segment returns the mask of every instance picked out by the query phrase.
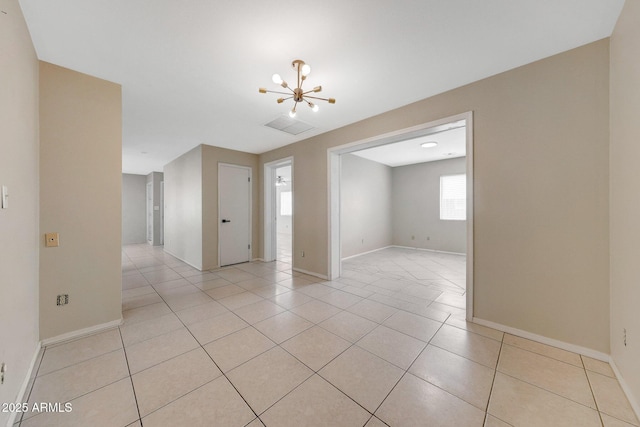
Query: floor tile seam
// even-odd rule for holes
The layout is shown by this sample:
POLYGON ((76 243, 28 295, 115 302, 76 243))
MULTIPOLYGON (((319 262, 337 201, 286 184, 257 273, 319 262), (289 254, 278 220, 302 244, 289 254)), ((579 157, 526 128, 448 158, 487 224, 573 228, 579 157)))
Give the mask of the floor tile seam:
MULTIPOLYGON (((228 369, 225 373, 222 369, 219 368, 222 373, 226 375, 227 374, 236 369, 241 367, 242 366, 273 349, 279 346, 279 345, 275 343, 267 337, 265 335, 265 337, 271 341, 274 345, 268 348, 253 356, 249 359, 232 368, 228 369)), ((203 348, 207 355, 215 362, 217 367, 218 366, 217 362, 216 362, 211 354, 209 354, 207 350, 203 348)), ((210 344, 216 341, 212 341, 210 344)), ((240 331, 235 331, 238 332, 240 331)))
POLYGON ((418 341, 422 342, 425 346, 428 345, 431 340, 437 333, 440 329, 442 327, 443 323, 441 323, 441 324, 436 331, 429 340, 426 340, 414 337, 402 331, 396 329, 383 323, 380 323, 377 327, 370 331, 364 336, 355 343, 356 344, 367 336, 375 331, 378 327, 382 326, 392 330, 412 339, 418 340, 418 341))
POLYGON ((486 367, 490 369, 495 369, 495 367, 493 367, 484 363, 474 360, 469 357, 451 350, 441 345, 439 345, 430 341, 429 344, 442 350, 444 350, 451 353, 468 360, 486 367))
POLYGON ((388 363, 394 367, 403 371, 408 371, 413 364, 414 364, 417 359, 428 346, 425 342, 425 345, 411 362, 408 368, 406 368, 399 366, 395 363, 388 360, 381 356, 376 354, 370 350, 359 345, 358 344, 359 340, 352 345, 357 346, 361 350, 365 351, 370 354, 388 363))
MULTIPOLYGON (((589 356, 581 355, 580 355, 579 354, 582 365, 586 372, 590 372, 602 375, 617 380, 617 378, 613 372, 613 376, 597 371, 593 369, 589 369, 584 362, 584 358, 589 356)), ((609 363, 601 361, 601 362, 606 364, 610 367, 609 363)))
MULTIPOLYGON (((508 342, 504 342, 504 345, 513 348, 543 357, 572 367, 578 369, 580 369, 585 372, 585 376, 587 371, 594 372, 590 370, 585 368, 581 358, 580 358, 581 362, 581 366, 577 366, 577 365, 551 356, 534 351, 523 348, 516 345, 509 344, 508 342)), ((577 355, 580 357, 580 355, 576 353, 571 353, 577 355)), ((551 348, 556 348, 555 346, 551 348)), ((567 350, 562 350, 565 351, 567 350)))
MULTIPOLYGON (((598 401, 595 394, 593 384, 592 386, 591 380, 588 374, 586 375, 592 396, 594 401, 602 424, 604 427, 604 421, 602 418, 602 414, 605 414, 617 420, 636 426, 640 425, 637 423, 633 423, 629 421, 620 419, 619 417, 610 413, 599 408, 598 401)), ((619 384, 618 379, 614 377, 610 377, 607 375, 587 369, 582 356, 582 354, 580 358, 586 373, 587 371, 590 372, 601 375, 614 380, 619 384)), ((626 393, 625 398, 626 400, 626 393)))
POLYGON ((136 405, 136 409, 138 416, 138 420, 141 420, 141 415, 140 411, 136 392, 135 387, 133 383, 133 380, 129 363, 127 354, 126 349, 120 328, 118 328, 120 337, 122 344, 123 348, 122 348, 124 355, 127 368, 128 375, 131 385, 135 403, 136 405))
POLYGON ((340 393, 346 397, 361 408, 370 415, 373 416, 372 412, 368 410, 345 392, 317 372, 312 372, 312 374, 306 378, 299 384, 280 398, 266 409, 260 413, 260 416, 264 415, 267 411, 296 390, 316 375, 340 393))
MULTIPOLYGON (((257 331, 264 335, 272 341, 278 346, 283 343, 295 337, 312 328, 318 325, 292 312, 291 314, 295 315, 306 321, 313 324, 310 326, 301 331, 300 331, 289 337, 280 343, 277 343, 263 332, 256 328, 255 325, 261 322, 256 322, 256 324, 250 326, 254 327, 257 331)), ((278 313, 278 314, 282 314, 286 312, 280 312, 282 313, 278 313)))
MULTIPOLYGON (((153 301, 142 305, 129 308, 125 309, 127 310, 122 310, 123 312, 139 308, 147 307, 147 306, 155 304, 161 302, 159 301, 153 301)), ((160 295, 156 293, 159 297, 160 295)), ((124 307, 124 304, 123 305, 124 307)))
MULTIPOLYGON (((249 409, 253 412, 256 417, 258 417, 258 415, 249 404, 245 397, 243 396, 227 375, 220 367, 213 358, 206 350, 204 347, 206 344, 201 344, 188 328, 184 321, 178 317, 180 321, 198 345, 200 349, 202 349, 216 367, 221 374, 228 382, 234 389, 243 400, 249 409)), ((219 375, 216 379, 221 377, 219 375)), ((215 379, 211 380, 215 382, 215 379)), ((189 351, 196 350, 193 349, 189 351)))
MULTIPOLYGON (((284 347, 282 345, 289 341, 295 337, 288 339, 280 344, 275 344, 283 349, 286 352, 298 360, 308 368, 312 371, 317 374, 321 370, 332 362, 348 350, 356 344, 352 343, 345 339, 336 335, 329 331, 324 330, 327 332, 345 341, 350 344, 345 349, 331 359, 319 368, 317 370, 308 365, 303 361, 284 347)), ((310 327, 307 331, 311 329, 310 327)))
MULTIPOLYGON (((128 348, 130 348, 136 345, 168 334, 174 332, 178 331, 181 327, 177 327, 177 328, 166 331, 161 333, 157 335, 152 336, 148 338, 145 338, 141 340, 129 343, 124 343, 125 347, 124 348, 130 347, 128 348)), ((167 315, 160 316, 155 318, 149 319, 149 321, 156 321, 161 317, 167 316, 170 314, 165 314, 167 315)), ((135 323, 132 325, 137 325, 140 323, 135 323)), ((175 317, 179 320, 177 316, 175 317)))
MULTIPOLYGON (((177 397, 162 405, 150 412, 144 415, 140 414, 140 420, 142 424, 144 424, 142 421, 143 419, 173 403, 182 398, 206 386, 212 382, 222 377, 222 375, 217 375, 214 379, 209 380, 204 383, 177 397)), ((135 392, 135 385, 134 390, 135 392)))
MULTIPOLYGON (((571 398, 562 395, 557 392, 547 389, 542 386, 535 384, 529 382, 517 377, 501 371, 496 369, 496 376, 498 372, 499 373, 526 384, 547 392, 554 395, 566 400, 577 404, 583 407, 591 410, 596 412, 600 412, 599 410, 593 407, 584 404, 571 398)), ((595 397, 594 399, 594 405, 595 403, 595 397)))
MULTIPOLYGON (((420 376, 413 372, 411 372, 411 368, 407 370, 407 373, 412 375, 420 380, 424 381, 437 388, 445 392, 468 404, 485 413, 485 417, 487 414, 491 393, 491 391, 487 397, 487 402, 483 407, 471 402, 467 400, 463 397, 459 396, 448 390, 442 386, 420 376)), ((494 379, 495 377, 495 369, 494 371, 494 379)), ((493 386, 493 380, 492 382, 492 388, 493 386)))
MULTIPOLYGON (((321 328, 327 332, 331 333, 339 337, 352 344, 353 345, 362 338, 372 331, 375 327, 372 329, 368 331, 361 337, 354 341, 353 342, 348 339, 336 334, 336 333, 328 329, 326 328, 328 327, 321 325, 326 321, 332 319, 330 318, 315 325, 321 328)), ((351 313, 350 313, 349 314, 356 316, 358 315, 351 313)), ((339 313, 334 316, 332 316, 332 318, 340 314, 341 313, 339 313)), ((367 320, 369 319, 362 318, 362 319, 367 320)), ((362 316, 357 316, 360 317, 362 316)))
MULTIPOLYGON (((473 333, 482 337, 498 342, 503 343, 503 337, 502 339, 498 339, 481 334, 468 329, 463 328, 447 322, 451 317, 451 315, 450 315, 445 322, 442 322, 448 326, 456 328, 466 332, 473 333)), ((501 344, 501 349, 499 350, 502 350, 502 346, 501 344)), ((503 332, 503 336, 504 338, 504 334, 503 332)), ((476 325, 478 324, 473 323, 476 325)), ((482 325, 477 325, 480 326, 482 325)))
MULTIPOLYGON (((446 323, 446 319, 444 323, 447 326, 455 328, 464 332, 470 333, 478 337, 489 339, 496 342, 504 343, 505 345, 509 345, 508 343, 504 342, 504 337, 505 333, 503 333, 503 338, 500 340, 485 336, 476 332, 453 325, 449 323, 446 323)), ((502 351, 502 347, 501 345, 501 349, 502 351)), ((448 316, 451 317, 452 315, 448 316)), ((481 326, 483 325, 478 325, 481 326)), ((493 328, 488 328, 491 329, 493 328)))
MULTIPOLYGON (((33 388, 38 377, 38 373, 40 369, 43 360, 46 352, 46 347, 41 347, 42 354, 38 356, 39 358, 38 365, 33 376, 33 382, 30 378, 31 385, 26 393, 26 399, 23 398, 24 402, 29 402, 33 391, 33 388)), ((14 421, 14 427, 16 426, 20 427, 21 424, 24 418, 25 413, 20 413, 19 418, 15 423, 14 421)))
POLYGON ((504 333, 503 336, 503 340, 501 340, 500 345, 500 349, 498 353, 498 357, 496 361, 496 364, 493 370, 493 376, 486 407, 485 412, 488 416, 489 412, 489 408, 493 394, 496 379, 498 371, 499 362, 502 355, 502 350, 504 343, 504 333))
POLYGON ((75 367, 80 364, 85 363, 118 351, 123 350, 124 352, 124 347, 118 347, 120 348, 113 349, 87 359, 84 359, 75 363, 53 370, 37 376, 34 378, 42 378, 54 373, 67 369, 75 367))
MULTIPOLYGON (((131 380, 131 375, 127 374, 122 377, 101 386, 68 399, 65 399, 64 402, 57 402, 60 403, 72 403, 77 400, 84 397, 99 391, 116 383, 124 380, 128 378, 131 380)), ((43 412, 24 418, 23 421, 42 415, 49 413, 47 412, 43 412)), ((134 395, 135 398, 135 392, 134 395)), ((137 401, 136 404, 137 406, 137 401)))

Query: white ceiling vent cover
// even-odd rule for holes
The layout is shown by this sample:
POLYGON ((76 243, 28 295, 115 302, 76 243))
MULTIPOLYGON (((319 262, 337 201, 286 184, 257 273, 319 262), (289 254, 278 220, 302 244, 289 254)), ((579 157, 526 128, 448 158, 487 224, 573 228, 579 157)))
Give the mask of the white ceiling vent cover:
POLYGON ((264 125, 268 127, 285 132, 292 135, 297 135, 315 128, 312 125, 286 116, 281 116, 264 125))

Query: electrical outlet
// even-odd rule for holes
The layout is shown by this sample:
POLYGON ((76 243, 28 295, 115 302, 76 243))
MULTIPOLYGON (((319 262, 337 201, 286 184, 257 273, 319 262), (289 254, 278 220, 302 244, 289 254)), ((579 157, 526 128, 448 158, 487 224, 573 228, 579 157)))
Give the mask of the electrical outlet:
POLYGON ((301 257, 305 257, 305 252, 303 251, 301 251, 301 257))
POLYGON ((430 240, 430 236, 427 236, 426 240, 429 241, 430 240))
POLYGON ((62 306, 68 304, 69 302, 69 295, 67 294, 62 294, 57 296, 57 301, 56 305, 58 306, 62 306))
POLYGON ((6 371, 6 363, 2 362, 2 363, 0 366, 0 384, 4 384, 5 375, 6 371))
POLYGON ((415 240, 415 236, 413 234, 411 237, 411 240, 415 240))
POLYGON ((623 330, 623 341, 625 348, 627 345, 627 331, 625 327, 623 330))

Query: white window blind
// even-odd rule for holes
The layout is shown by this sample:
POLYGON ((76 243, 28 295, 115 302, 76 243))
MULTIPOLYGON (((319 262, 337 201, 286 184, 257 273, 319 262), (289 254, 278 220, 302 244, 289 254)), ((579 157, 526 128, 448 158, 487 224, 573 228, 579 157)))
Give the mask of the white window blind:
POLYGON ((440 220, 466 220, 466 174, 458 175, 446 175, 440 177, 440 220))
POLYGON ((291 216, 292 214, 292 194, 291 190, 286 192, 281 192, 280 195, 280 215, 283 216, 291 216))

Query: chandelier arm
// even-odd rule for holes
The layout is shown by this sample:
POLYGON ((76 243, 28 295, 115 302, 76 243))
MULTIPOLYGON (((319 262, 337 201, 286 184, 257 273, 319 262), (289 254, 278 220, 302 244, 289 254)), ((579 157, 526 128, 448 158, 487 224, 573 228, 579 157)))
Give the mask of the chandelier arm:
POLYGON ((278 94, 291 95, 291 93, 285 92, 276 91, 266 90, 267 93, 274 93, 278 94))
POLYGON ((327 98, 323 98, 311 96, 305 96, 305 98, 315 99, 320 100, 327 101, 328 103, 329 99, 327 98))

